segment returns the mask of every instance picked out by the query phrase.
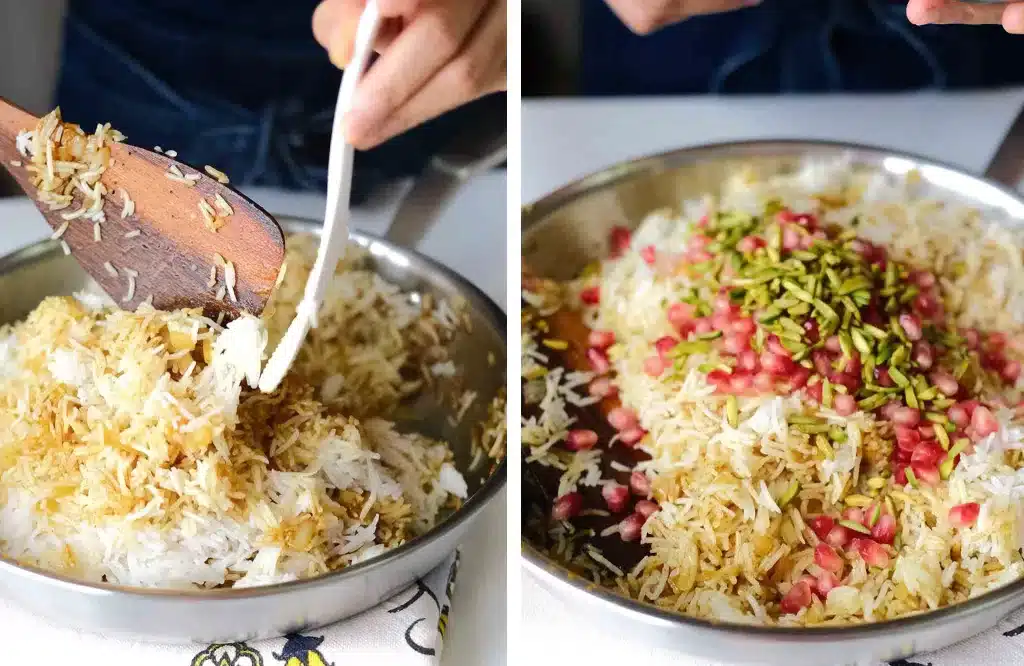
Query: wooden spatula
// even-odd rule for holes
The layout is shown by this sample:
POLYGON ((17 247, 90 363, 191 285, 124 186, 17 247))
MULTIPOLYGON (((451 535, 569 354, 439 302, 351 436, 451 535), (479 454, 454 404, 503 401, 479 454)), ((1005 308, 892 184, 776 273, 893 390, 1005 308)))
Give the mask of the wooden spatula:
POLYGON ((161 154, 104 138, 102 147, 109 149, 109 162, 98 180, 106 191, 102 198, 102 217, 76 214, 86 203, 98 200, 94 193, 86 196, 85 188, 75 188, 72 201, 56 211, 44 200, 32 178, 53 167, 55 174, 75 169, 88 172, 87 161, 69 157, 75 142, 83 146, 88 133, 66 123, 48 133, 55 140, 47 157, 44 142, 36 142, 36 149, 43 145, 43 159, 35 165, 25 153, 29 142, 22 132, 34 130, 40 119, 0 98, 0 161, 43 214, 55 235, 115 302, 130 311, 151 297, 154 307, 165 310, 187 307, 202 307, 210 317, 223 314, 230 319, 244 311, 259 315, 274 287, 284 259, 284 238, 280 227, 270 215, 252 201, 211 175, 161 154), (127 192, 129 215, 124 213, 127 192))

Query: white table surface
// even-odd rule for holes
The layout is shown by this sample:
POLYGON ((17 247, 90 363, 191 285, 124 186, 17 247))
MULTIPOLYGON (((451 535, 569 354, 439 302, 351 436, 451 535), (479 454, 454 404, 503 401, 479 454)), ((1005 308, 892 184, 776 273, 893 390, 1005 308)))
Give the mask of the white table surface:
MULTIPOLYGON (((458 576, 447 638, 442 656, 442 666, 504 666, 506 662, 506 525, 505 490, 483 513, 463 544, 462 566, 458 576)), ((504 308, 506 303, 506 180, 504 172, 492 172, 469 182, 458 194, 420 245, 420 250, 463 275, 504 308)), ((0 255, 47 236, 51 232, 30 201, 22 198, 0 199, 0 255)), ((257 189, 246 192, 271 213, 323 219, 324 201, 322 196, 257 189)), ((353 226, 360 230, 383 233, 397 205, 397 192, 374 205, 354 212, 353 226)), ((46 647, 37 645, 31 649, 39 657, 45 657, 46 647)))
MULTIPOLYGON (((531 202, 581 176, 623 160, 677 148, 727 140, 782 138, 813 138, 882 145, 945 161, 979 173, 984 170, 1024 101, 1024 89, 976 94, 905 94, 889 96, 840 96, 812 98, 756 98, 562 99, 527 101, 522 113, 522 202, 531 202)), ((648 666, 693 663, 681 655, 631 642, 627 634, 603 635, 578 621, 575 613, 524 572, 522 576, 522 624, 517 656, 522 663, 555 664, 571 658, 573 663, 602 664, 641 663, 648 666)))

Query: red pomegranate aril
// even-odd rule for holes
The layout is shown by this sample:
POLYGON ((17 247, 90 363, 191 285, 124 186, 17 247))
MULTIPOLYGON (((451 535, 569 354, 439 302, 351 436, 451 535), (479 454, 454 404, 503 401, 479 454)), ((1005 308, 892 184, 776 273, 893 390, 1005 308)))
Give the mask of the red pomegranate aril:
POLYGON ((801 580, 794 584, 782 599, 780 603, 780 608, 783 614, 796 614, 801 610, 810 606, 812 602, 812 588, 808 582, 801 580))
POLYGON ((664 336, 655 341, 654 346, 660 358, 667 361, 669 353, 679 344, 679 340, 672 336, 664 336))
POLYGON ((756 372, 759 368, 758 354, 755 351, 747 349, 737 355, 737 369, 748 372, 756 372))
POLYGON ((583 303, 587 305, 597 305, 600 301, 600 290, 599 286, 593 286, 583 289, 580 293, 580 298, 583 303))
POLYGON ((614 332, 606 330, 592 330, 588 335, 588 344, 590 347, 602 350, 606 349, 615 343, 615 336, 614 332))
POLYGON ((722 370, 713 370, 707 374, 707 378, 708 382, 716 386, 720 390, 727 388, 731 380, 731 374, 722 370))
POLYGON ((1005 333, 999 332, 992 332, 987 335, 986 344, 990 349, 998 350, 1002 349, 1006 346, 1008 339, 1005 333))
POLYGON ((573 429, 568 432, 566 437, 565 448, 571 451, 587 450, 592 448, 598 443, 598 435, 595 431, 587 429, 573 429))
POLYGON ((929 370, 932 366, 934 362, 934 352, 932 347, 927 341, 919 341, 913 344, 913 351, 912 358, 922 370, 929 370))
POLYGON ((911 460, 913 451, 908 449, 904 448, 897 447, 894 451, 894 459, 897 461, 905 464, 909 464, 911 460))
POLYGON ((979 515, 981 506, 978 503, 973 502, 957 505, 951 508, 948 515, 949 520, 952 525, 957 528, 962 528, 969 527, 975 523, 979 515))
POLYGON ((823 383, 819 381, 809 385, 805 388, 805 392, 808 398, 817 403, 821 403, 823 400, 823 383))
POLYGON ((610 239, 611 257, 619 257, 625 251, 629 249, 631 242, 631 232, 628 228, 621 226, 614 226, 610 232, 610 239))
POLYGON ((644 517, 645 519, 658 512, 660 508, 659 505, 654 502, 647 500, 638 500, 634 507, 635 512, 644 517))
POLYGON ((620 513, 625 509, 629 499, 629 490, 626 486, 614 482, 606 484, 602 488, 602 495, 609 509, 613 513, 620 513))
POLYGON ((726 335, 722 344, 722 350, 731 355, 737 355, 750 348, 750 336, 747 334, 734 334, 726 335))
POLYGON ((749 393, 754 386, 754 378, 751 374, 742 372, 737 372, 732 375, 730 382, 730 388, 734 394, 741 395, 749 393))
POLYGON ((883 568, 888 567, 890 559, 888 553, 882 545, 870 539, 862 538, 852 540, 851 547, 855 549, 868 566, 883 568))
POLYGON ((789 251, 795 250, 799 248, 801 243, 801 235, 795 227, 789 226, 788 225, 784 227, 782 240, 782 249, 789 251))
POLYGON ((964 329, 961 333, 965 340, 968 349, 975 350, 980 346, 980 335, 978 331, 974 329, 964 329))
POLYGON ((791 352, 783 346, 777 335, 771 334, 766 341, 766 349, 772 353, 788 360, 791 359, 791 352))
POLYGON ((892 420, 892 417, 896 410, 903 406, 897 401, 893 400, 882 406, 879 410, 880 415, 887 420, 892 420))
POLYGON ((729 295, 727 292, 720 292, 714 297, 713 304, 714 312, 717 314, 732 314, 736 311, 729 295))
POLYGON ((906 475, 907 464, 900 462, 895 465, 894 480, 897 485, 906 485, 908 481, 906 475))
POLYGON ((861 383, 859 376, 846 373, 832 373, 829 377, 831 383, 835 386, 841 385, 845 387, 849 395, 854 395, 860 387, 861 383))
POLYGON ((936 433, 932 424, 928 422, 925 422, 917 427, 918 432, 922 440, 933 440, 937 438, 936 433))
POLYGON ((636 470, 631 473, 629 483, 632 492, 637 495, 645 498, 650 496, 651 488, 651 482, 644 472, 636 470))
POLYGON ((1021 372, 1021 362, 1014 360, 1010 360, 1004 365, 1000 374, 1007 383, 1014 384, 1020 376, 1021 372))
POLYGON ((924 466, 928 467, 935 466, 946 457, 946 453, 936 442, 921 442, 914 451, 911 458, 911 463, 916 472, 918 466, 924 466))
POLYGON ((838 354, 842 352, 842 348, 840 340, 837 336, 830 336, 826 341, 824 347, 827 351, 838 354))
POLYGON ((851 531, 841 525, 835 525, 826 536, 824 541, 835 549, 842 549, 850 542, 851 536, 851 531))
POLYGON ((849 507, 843 510, 842 515, 843 519, 857 523, 866 524, 866 517, 863 509, 855 507, 849 507))
POLYGON ((607 418, 608 422, 618 431, 628 430, 638 426, 638 419, 636 414, 628 408, 620 406, 609 411, 607 418))
POLYGON ((734 334, 742 334, 749 337, 756 332, 756 322, 752 319, 744 317, 742 317, 732 320, 731 329, 734 334))
POLYGON ((947 416, 951 422, 960 427, 966 427, 970 422, 970 417, 965 407, 959 404, 955 404, 948 409, 947 416))
POLYGON ((753 236, 746 236, 737 243, 736 248, 739 252, 746 254, 753 253, 758 247, 757 237, 753 236))
POLYGON ((890 514, 882 512, 878 520, 871 529, 871 536, 876 542, 889 545, 893 545, 896 531, 896 519, 890 514))
POLYGON ((898 450, 904 450, 909 452, 913 452, 921 442, 920 432, 914 428, 910 428, 897 426, 894 428, 895 432, 897 445, 898 450))
POLYGON ((692 250, 702 250, 712 242, 712 238, 702 234, 693 234, 688 238, 687 247, 692 250))
POLYGON ((822 600, 826 599, 830 591, 836 587, 840 586, 839 578, 831 572, 827 571, 823 571, 817 576, 815 591, 822 600))
POLYGON ((667 310, 667 317, 670 324, 677 329, 686 326, 692 325, 695 313, 695 307, 689 303, 679 302, 669 306, 667 310))
POLYGON ((647 434, 645 430, 638 427, 622 430, 619 434, 619 441, 628 447, 633 447, 643 439, 647 434))
POLYGON ((775 379, 772 375, 766 372, 757 372, 752 378, 754 390, 761 394, 772 393, 776 390, 775 379))
POLYGON ((1007 361, 1001 352, 995 351, 993 352, 987 352, 982 355, 982 364, 985 368, 1001 374, 1001 372, 1007 361))
POLYGON ((913 300, 913 308, 916 313, 926 318, 930 318, 938 312, 939 303, 935 296, 929 292, 924 292, 918 294, 913 300))
POLYGON ((855 354, 854 356, 846 357, 843 366, 843 372, 855 376, 859 380, 861 373, 862 366, 860 356, 855 354))
POLYGON ((959 385, 956 379, 951 375, 945 372, 937 371, 931 374, 930 378, 932 382, 941 393, 948 397, 955 396, 959 390, 959 385))
POLYGON ((892 387, 896 384, 891 378, 889 374, 887 366, 880 366, 875 368, 874 373, 873 372, 877 385, 887 388, 892 387))
POLYGON ((553 505, 551 513, 551 519, 558 521, 562 521, 570 519, 578 515, 582 509, 583 503, 582 495, 578 492, 569 492, 562 496, 555 499, 553 505))
POLYGON ((811 375, 810 370, 801 366, 797 366, 788 379, 793 391, 805 387, 811 375))
POLYGON ((598 377, 591 381, 588 387, 588 393, 592 396, 604 398, 610 397, 616 395, 618 391, 617 388, 608 377, 598 377))
POLYGON ((711 320, 707 318, 700 318, 695 321, 694 328, 694 332, 700 335, 709 333, 713 331, 714 327, 711 320))
POLYGON ((891 418, 893 424, 909 427, 916 427, 920 422, 920 411, 913 408, 904 406, 895 410, 891 418))
POLYGON ((914 277, 914 282, 923 289, 929 289, 936 284, 936 278, 931 272, 925 271, 920 271, 914 277))
POLYGON ((855 413, 857 409, 856 399, 852 395, 846 394, 837 394, 833 399, 835 412, 841 416, 849 416, 855 413))
POLYGON ((818 342, 820 338, 820 334, 819 327, 816 321, 812 319, 810 319, 804 322, 803 327, 807 340, 813 344, 818 342))
POLYGON ((983 438, 998 431, 998 422, 990 410, 986 407, 982 406, 978 406, 974 411, 971 417, 971 426, 974 430, 978 438, 983 438))
POLYGON ((812 354, 812 362, 817 373, 826 378, 832 371, 831 359, 827 351, 821 350, 815 350, 812 354))
POLYGON ((663 373, 667 366, 666 361, 661 357, 657 356, 653 356, 646 359, 643 364, 644 373, 653 378, 657 378, 663 373))
POLYGON ((909 340, 913 341, 917 341, 921 340, 923 333, 921 323, 919 318, 912 314, 907 313, 899 316, 899 322, 909 340))
POLYGON ((633 513, 628 516, 619 523, 619 531, 620 537, 623 541, 630 542, 639 540, 641 535, 641 531, 646 519, 641 513, 633 513))
POLYGON ((825 515, 819 515, 808 519, 807 518, 806 523, 819 539, 824 540, 835 525, 835 521, 832 517, 825 515))
POLYGON ((592 348, 587 349, 587 357, 593 371, 598 374, 605 374, 609 372, 611 368, 610 360, 603 350, 592 348))
POLYGON ((814 560, 817 565, 823 569, 838 575, 842 572, 844 566, 844 562, 842 558, 832 547, 825 543, 819 543, 816 547, 814 553, 814 560))
POLYGON ((789 373, 793 365, 791 360, 770 351, 763 351, 759 359, 763 369, 772 374, 778 376, 783 376, 789 373))
POLYGON ((649 245, 642 248, 639 253, 642 259, 649 265, 654 265, 657 259, 655 246, 649 245))
POLYGON ((920 464, 915 464, 912 460, 911 468, 919 483, 924 485, 933 487, 939 484, 940 480, 940 475, 937 464, 928 465, 920 464))

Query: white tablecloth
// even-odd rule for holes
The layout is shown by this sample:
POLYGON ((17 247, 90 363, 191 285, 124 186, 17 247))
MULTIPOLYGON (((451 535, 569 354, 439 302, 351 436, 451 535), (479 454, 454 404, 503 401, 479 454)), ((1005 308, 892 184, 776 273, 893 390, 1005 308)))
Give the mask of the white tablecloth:
MULTIPOLYGON (((976 172, 983 171, 1024 101, 1024 89, 977 94, 908 94, 888 96, 858 96, 762 98, 681 98, 529 101, 523 106, 522 195, 525 204, 579 177, 619 161, 681 147, 728 140, 793 138, 835 140, 887 146, 949 162, 976 172)), ((579 616, 524 573, 522 577, 522 635, 529 638, 517 645, 522 663, 641 664, 648 665, 709 664, 631 641, 627 633, 598 633, 579 620, 579 616)), ((946 666, 1024 664, 1024 635, 1004 636, 1024 623, 1024 616, 1016 615, 987 634, 936 655, 921 655, 910 662, 946 666)))

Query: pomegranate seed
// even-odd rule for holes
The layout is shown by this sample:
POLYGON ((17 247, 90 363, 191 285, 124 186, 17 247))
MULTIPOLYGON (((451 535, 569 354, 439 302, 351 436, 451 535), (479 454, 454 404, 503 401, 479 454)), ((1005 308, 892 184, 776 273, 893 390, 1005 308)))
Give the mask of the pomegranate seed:
POLYGON ((741 334, 749 336, 753 335, 756 331, 756 322, 752 319, 745 317, 736 318, 732 323, 732 333, 741 334))
POLYGON ((894 480, 897 485, 907 485, 907 479, 906 474, 907 464, 896 464, 894 476, 894 480))
POLYGON ((782 345, 778 337, 773 334, 769 336, 766 342, 766 346, 767 350, 776 355, 788 360, 791 359, 791 352, 782 345))
POLYGON ((790 359, 779 355, 770 351, 763 351, 759 359, 763 369, 772 374, 778 376, 784 376, 789 373, 793 365, 790 359))
POLYGON ((647 433, 642 428, 636 427, 621 431, 619 434, 619 441, 624 445, 628 447, 633 447, 642 440, 647 433))
POLYGON ((974 329, 966 329, 961 332, 961 334, 965 339, 968 349, 975 350, 980 346, 980 335, 978 331, 974 329))
POLYGON ((624 431, 638 426, 638 420, 635 412, 625 407, 620 406, 609 411, 607 418, 608 422, 618 431, 624 431))
POLYGON ((773 393, 775 390, 775 380, 768 372, 758 372, 753 377, 753 388, 759 393, 773 393))
POLYGON ((714 257, 710 253, 704 250, 692 250, 687 252, 684 256, 690 263, 695 264, 702 263, 710 260, 714 257))
POLYGON ((758 247, 757 237, 753 236, 746 236, 737 243, 736 248, 739 252, 746 254, 753 253, 758 247))
POLYGON ((896 519, 890 514, 886 513, 882 513, 873 527, 871 533, 872 538, 879 543, 890 545, 893 544, 896 530, 896 519))
POLYGON ((580 298, 583 303, 587 305, 597 305, 600 301, 600 290, 599 286, 593 286, 583 289, 580 293, 580 298))
POLYGON ((695 307, 689 303, 679 302, 669 306, 667 310, 667 318, 671 325, 677 329, 692 324, 695 312, 695 307))
POLYGON ((912 314, 907 313, 899 316, 899 322, 909 340, 913 341, 917 341, 921 340, 923 333, 921 323, 919 318, 912 314))
POLYGON ((807 524, 819 539, 824 540, 835 525, 834 519, 826 515, 820 515, 806 520, 807 524))
POLYGON ((856 412, 857 408, 856 400, 852 395, 846 394, 839 394, 834 397, 834 408, 837 414, 841 416, 849 416, 856 412))
POLYGON ((830 382, 834 385, 841 385, 845 387, 849 395, 853 396, 860 387, 861 383, 860 377, 846 373, 833 373, 829 376, 830 382))
POLYGON ((812 354, 812 362, 817 373, 825 377, 829 375, 832 369, 830 356, 825 350, 815 350, 812 354))
POLYGON ((832 547, 825 543, 819 543, 816 547, 814 553, 814 560, 817 565, 823 569, 838 575, 842 572, 844 564, 843 560, 832 547))
POLYGON ((789 378, 790 384, 794 390, 804 387, 809 379, 811 374, 810 371, 802 366, 797 366, 789 378))
POLYGON ((750 348, 750 336, 747 334, 730 334, 723 339, 722 350, 729 354, 737 355, 750 348))
POLYGON ((701 318, 695 321, 694 332, 700 335, 712 332, 714 329, 712 322, 707 318, 701 318))
POLYGON ((651 482, 644 472, 638 471, 633 471, 630 476, 629 484, 634 494, 643 497, 649 497, 651 490, 651 482))
POLYGON ((892 387, 896 384, 891 378, 889 374, 887 366, 877 366, 874 371, 874 376, 878 385, 887 388, 892 387))
POLYGON ((954 396, 959 390, 959 386, 957 380, 951 375, 942 371, 936 371, 931 374, 930 378, 932 382, 939 390, 942 394, 948 397, 954 396))
POLYGON ((707 374, 708 381, 716 386, 720 390, 724 390, 729 384, 731 380, 731 375, 725 371, 719 370, 713 370, 707 374))
POLYGON ((613 513, 621 513, 625 508, 629 499, 629 491, 627 487, 617 483, 613 482, 607 484, 602 487, 602 495, 609 509, 613 513))
POLYGON ((619 533, 622 540, 628 542, 635 541, 640 538, 642 528, 647 519, 641 513, 633 513, 628 516, 619 523, 619 533))
POLYGON ((815 590, 820 598, 826 599, 831 590, 840 585, 840 582, 837 576, 831 572, 827 571, 822 571, 817 578, 815 590))
POLYGON ((910 463, 912 456, 912 450, 908 450, 904 448, 897 447, 894 452, 894 459, 899 462, 906 464, 910 463))
POLYGON ((554 500, 551 515, 552 520, 559 521, 567 520, 578 515, 582 509, 583 501, 582 495, 578 492, 570 492, 554 500))
POLYGON ((823 399, 823 384, 820 382, 813 384, 806 387, 805 391, 809 399, 810 399, 817 403, 821 403, 823 399))
POLYGON ((1004 348, 1007 343, 1007 337, 1005 333, 999 332, 988 333, 987 340, 987 346, 991 349, 998 350, 1004 348))
POLYGON ((649 265, 653 266, 656 262, 656 251, 654 245, 649 245, 642 248, 639 253, 642 259, 649 265))
POLYGON ((998 430, 998 423, 991 411, 987 407, 979 406, 974 411, 971 417, 971 425, 979 439, 994 433, 998 430))
POLYGON ((659 377, 667 367, 665 362, 660 356, 653 356, 646 359, 643 364, 644 373, 653 378, 659 377))
POLYGON ((647 500, 638 500, 635 505, 634 510, 646 519, 655 513, 657 513, 660 509, 659 505, 654 502, 647 500))
POLYGON ((980 512, 980 504, 973 502, 958 505, 951 508, 948 515, 950 523, 957 528, 964 528, 973 525, 976 521, 980 512))
POLYGON ((850 530, 840 525, 835 525, 826 536, 824 541, 834 548, 839 549, 844 548, 850 541, 851 537, 850 530))
POLYGON ((629 249, 631 241, 631 232, 628 228, 621 226, 614 226, 610 232, 610 253, 612 257, 618 257, 625 251, 629 249))
POLYGON ((729 384, 732 392, 738 395, 748 394, 754 386, 754 377, 748 373, 736 372, 732 376, 729 384))
POLYGON ((587 350, 587 357, 593 371, 598 374, 605 374, 609 372, 611 368, 610 361, 606 353, 599 349, 591 348, 587 350))
POLYGON ((920 483, 929 486, 935 486, 939 484, 940 480, 940 474, 938 469, 938 465, 934 464, 931 465, 915 464, 912 461, 911 468, 914 474, 920 483))
POLYGON ((820 338, 820 334, 819 327, 816 321, 812 319, 810 319, 804 322, 803 327, 807 340, 812 343, 817 343, 820 338))
POLYGON ((758 356, 756 352, 748 349, 740 353, 737 357, 737 369, 749 372, 756 372, 759 368, 758 356))
POLYGON ((913 299, 913 308, 915 312, 923 317, 930 318, 938 312, 939 303, 935 296, 929 292, 921 292, 913 299))
POLYGON ((609 378, 605 377, 598 377, 589 383, 588 391, 591 396, 605 398, 613 396, 617 394, 618 390, 609 378))
POLYGON ((900 450, 905 450, 911 452, 915 450, 921 441, 920 431, 912 428, 897 426, 894 428, 897 442, 897 445, 900 450))
POLYGON ((824 347, 827 351, 838 354, 842 351, 840 340, 837 336, 830 336, 826 341, 824 347))
POLYGON ((565 448, 571 451, 587 450, 592 448, 598 443, 598 435, 595 431, 587 429, 573 429, 568 432, 566 439, 565 448))
POLYGON ((900 407, 894 411, 891 419, 894 424, 910 427, 917 426, 920 421, 920 411, 909 407, 900 407))
POLYGON ((917 428, 919 434, 922 440, 933 440, 937 438, 937 436, 933 427, 930 423, 925 422, 917 428))
POLYGON ((782 246, 783 250, 791 251, 799 248, 801 241, 801 235, 794 227, 786 226, 783 231, 782 246))
POLYGON ((846 358, 843 369, 844 373, 852 375, 859 379, 860 377, 862 365, 859 355, 853 355, 853 356, 846 358))
POLYGON ((967 414, 969 418, 973 417, 975 410, 980 406, 981 402, 971 399, 973 400, 964 400, 959 403, 965 409, 967 414))
POLYGON ((913 353, 912 357, 919 367, 925 370, 930 369, 934 362, 934 354, 932 346, 928 343, 924 341, 919 341, 913 344, 913 353))
POLYGON ((664 336, 655 341, 654 346, 658 354, 658 357, 665 361, 669 361, 669 353, 679 344, 679 340, 672 336, 664 336))
POLYGON ((1021 372, 1021 362, 1012 359, 1005 364, 1000 374, 1007 383, 1014 384, 1020 376, 1021 372))
POLYGON ((713 302, 714 312, 717 314, 732 314, 734 311, 734 307, 728 292, 721 292, 715 295, 713 302))
POLYGON ((892 417, 896 410, 902 406, 899 402, 894 400, 887 403, 880 408, 879 412, 882 417, 888 420, 892 420, 892 417))
POLYGON ((615 343, 615 336, 614 332, 605 330, 592 330, 588 335, 588 344, 590 347, 602 350, 606 349, 615 343))
POLYGON ((843 519, 857 523, 866 524, 865 512, 861 508, 853 507, 847 507, 842 513, 843 519))
POLYGON ((811 587, 808 582, 801 580, 794 584, 782 599, 780 603, 780 607, 783 614, 796 614, 801 610, 810 606, 812 602, 812 592, 811 587))
POLYGON ((687 244, 688 248, 692 250, 702 250, 712 242, 711 238, 702 234, 694 234, 689 237, 687 244))
POLYGON ((863 538, 853 539, 851 545, 859 554, 866 564, 873 567, 884 568, 888 567, 890 559, 888 553, 883 546, 872 540, 863 538))
POLYGON ((921 442, 914 451, 911 458, 911 463, 914 468, 916 473, 918 467, 923 466, 927 467, 936 466, 946 457, 946 453, 937 443, 931 442, 921 442))
POLYGON ((962 405, 956 404, 949 408, 947 415, 951 422, 960 427, 966 427, 970 422, 970 417, 966 409, 962 405))

